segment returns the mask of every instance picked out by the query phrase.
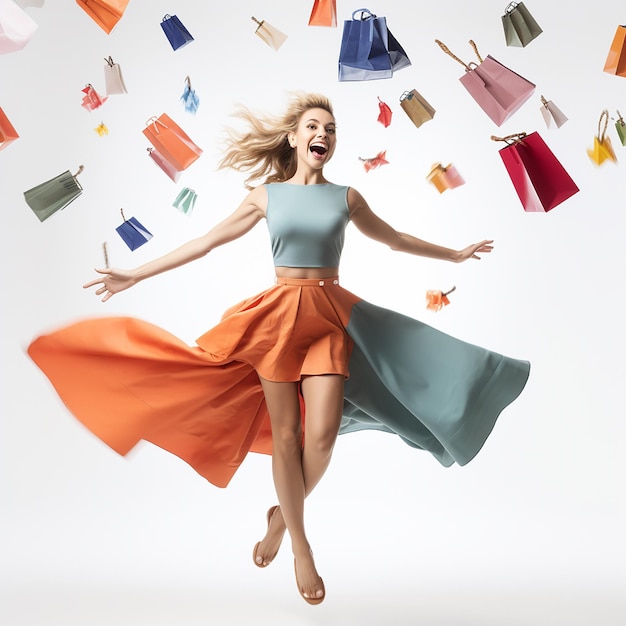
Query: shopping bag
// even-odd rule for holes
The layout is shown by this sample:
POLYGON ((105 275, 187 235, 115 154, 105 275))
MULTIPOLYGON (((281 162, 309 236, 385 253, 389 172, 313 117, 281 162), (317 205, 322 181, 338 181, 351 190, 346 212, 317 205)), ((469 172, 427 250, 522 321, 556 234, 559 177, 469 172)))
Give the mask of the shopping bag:
POLYGON ((506 46, 524 47, 543 32, 534 18, 530 13, 523 2, 510 2, 505 9, 504 14, 501 18, 505 36, 506 46))
POLYGON ((367 9, 358 9, 352 13, 352 19, 344 21, 339 57, 339 81, 360 81, 391 78, 395 72, 412 64, 406 53, 387 27, 386 18, 374 15, 367 9), (359 19, 355 18, 360 15, 359 19))
POLYGON ((414 89, 410 91, 404 91, 400 97, 400 104, 402 108, 417 128, 427 121, 432 120, 435 114, 435 109, 414 89))
POLYGON ((386 150, 378 153, 375 157, 369 158, 365 158, 359 157, 359 160, 363 162, 365 171, 368 172, 381 166, 389 163, 386 159, 386 150))
POLYGON ((129 0, 76 0, 77 4, 109 35, 113 29, 121 19, 127 7, 129 0))
POLYGON ((146 123, 143 133, 162 156, 166 160, 178 171, 183 171, 199 158, 203 151, 190 138, 167 114, 163 113, 160 117, 152 117, 146 123))
POLYGON ((196 192, 190 188, 184 187, 178 194, 173 202, 173 206, 178 209, 182 212, 189 215, 192 212, 196 202, 197 196, 196 192))
POLYGON ((171 46, 174 51, 189 44, 194 41, 194 38, 176 15, 171 15, 167 14, 162 18, 161 27, 171 46))
POLYGON ((278 51, 279 49, 287 39, 287 35, 268 23, 264 20, 259 20, 252 15, 252 19, 257 25, 255 32, 255 34, 274 50, 278 51))
POLYGON ((120 226, 116 227, 116 231, 132 252, 150 240, 153 236, 136 218, 132 217, 127 220, 124 215, 123 209, 120 209, 123 221, 123 222, 120 226))
POLYGON ((0 54, 4 54, 18 51, 24 48, 31 39, 37 28, 37 23, 21 8, 12 0, 0 0, 0 54))
POLYGON ((626 25, 618 25, 608 53, 603 70, 608 73, 614 74, 619 76, 626 77, 626 25))
POLYGON ((594 143, 593 148, 587 150, 588 157, 597 165, 601 165, 608 160, 617 163, 617 159, 611 143, 610 139, 606 134, 609 116, 607 109, 602 111, 598 124, 598 131, 594 138, 594 143))
POLYGON ((308 24, 310 26, 317 26, 336 27, 337 25, 336 10, 336 0, 314 0, 314 4, 310 16, 308 24))
POLYGON ((541 99, 542 106, 540 110, 547 127, 550 128, 554 126, 560 128, 568 119, 556 105, 550 100, 546 100, 542 94, 541 99))
POLYGON ((152 148, 146 148, 152 161, 174 182, 178 182, 181 172, 168 162, 156 149, 152 148))
POLYGON ((501 149, 499 153, 523 207, 526 212, 548 212, 580 190, 553 153, 540 136, 538 132, 533 132, 529 134, 521 133, 506 136, 501 138, 492 135, 491 140, 507 142, 507 146, 501 149))
POLYGON ((64 209, 74 200, 82 194, 82 188, 77 179, 78 175, 83 171, 84 167, 81 165, 75 175, 71 174, 68 170, 55 177, 24 192, 24 196, 27 203, 41 222, 45 220, 58 211, 64 209))
POLYGON ((5 149, 10 143, 19 138, 19 135, 9 120, 2 108, 0 106, 0 150, 5 149))
POLYGON ((180 99, 183 103, 186 111, 194 115, 196 114, 199 106, 200 101, 194 89, 192 89, 190 79, 188 75, 185 80, 185 87, 182 95, 180 99))
POLYGON ((103 123, 105 122, 101 122, 94 130, 99 136, 104 136, 109 134, 109 132, 108 127, 103 123))
POLYGON ((127 94, 127 89, 122 74, 120 65, 114 62, 111 56, 105 58, 106 64, 104 67, 105 87, 107 96, 119 94, 127 94))
POLYGON ((387 127, 390 125, 392 117, 392 112, 390 107, 378 97, 379 105, 379 114, 377 120, 379 122, 385 127, 387 127))
POLYGON ((626 123, 622 117, 619 111, 617 111, 618 119, 615 124, 616 130, 621 143, 624 146, 626 146, 626 123))
POLYGON ((434 185, 437 190, 440 194, 449 189, 456 188, 466 183, 461 176, 456 168, 451 164, 444 166, 440 163, 435 163, 426 177, 427 181, 434 185))
POLYGON ((100 107, 107 100, 107 96, 103 97, 99 94, 97 92, 91 84, 88 84, 81 90, 83 94, 85 94, 82 98, 82 107, 89 111, 92 111, 100 107))
POLYGON ((429 310, 438 311, 449 304, 450 304, 450 300, 447 296, 454 291, 455 291, 456 287, 454 285, 451 289, 446 292, 443 292, 439 290, 427 290, 426 295, 426 308, 429 310))
POLYGON ((535 84, 516 73, 489 55, 484 60, 480 55, 475 43, 471 40, 469 41, 479 61, 478 65, 472 62, 468 64, 456 56, 440 40, 435 40, 443 51, 465 67, 465 74, 459 79, 461 83, 487 115, 499 126, 512 116, 534 92, 535 84))

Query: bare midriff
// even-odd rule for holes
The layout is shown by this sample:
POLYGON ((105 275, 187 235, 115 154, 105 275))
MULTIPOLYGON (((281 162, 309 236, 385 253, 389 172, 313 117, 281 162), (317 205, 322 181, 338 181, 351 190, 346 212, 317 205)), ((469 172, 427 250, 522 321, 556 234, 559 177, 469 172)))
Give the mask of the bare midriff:
POLYGON ((336 267, 311 268, 289 267, 275 267, 276 276, 287 278, 302 278, 306 279, 311 278, 321 278, 334 277, 338 275, 338 268, 336 267))

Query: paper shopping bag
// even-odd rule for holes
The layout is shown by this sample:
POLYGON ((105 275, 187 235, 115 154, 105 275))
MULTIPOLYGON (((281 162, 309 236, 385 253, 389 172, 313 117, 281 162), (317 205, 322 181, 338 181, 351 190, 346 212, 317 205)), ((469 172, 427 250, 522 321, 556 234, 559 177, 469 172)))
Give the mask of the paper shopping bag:
POLYGON ((81 104, 87 111, 92 111, 100 107, 107 100, 108 96, 102 97, 90 83, 81 90, 84 95, 82 98, 82 102, 81 104))
POLYGON ((411 65, 409 58, 404 50, 387 27, 386 17, 377 17, 367 9, 358 9, 352 13, 352 20, 344 20, 344 25, 339 56, 339 81, 363 81, 367 80, 391 78, 396 71, 411 65))
POLYGON ((24 196, 27 203, 41 222, 47 219, 56 212, 65 208, 74 200, 82 194, 82 188, 77 179, 78 175, 84 170, 82 164, 73 176, 70 171, 66 171, 50 180, 36 186, 24 192, 24 196))
POLYGON ((127 89, 122 74, 120 65, 114 62, 111 56, 105 58, 106 64, 104 67, 105 87, 107 96, 119 94, 127 94, 127 89))
POLYGON ((378 153, 375 157, 371 157, 367 158, 359 157, 359 160, 363 162, 364 168, 366 172, 368 172, 381 166, 389 163, 386 159, 386 150, 385 150, 378 153))
POLYGON ((499 153, 525 211, 530 212, 548 212, 580 190, 553 153, 536 131, 530 134, 520 133, 500 138, 492 135, 491 140, 507 142, 507 146, 501 149, 499 153))
POLYGON ((614 74, 619 76, 626 77, 626 25, 618 25, 608 53, 603 70, 608 73, 614 74))
POLYGON ((9 120, 2 108, 0 106, 0 150, 5 149, 10 143, 19 138, 19 135, 9 120))
POLYGON ((504 14, 501 18, 505 36, 506 46, 524 47, 542 33, 542 30, 523 2, 510 2, 505 9, 504 14))
POLYGON ((194 41, 194 38, 176 15, 171 15, 167 14, 162 18, 161 27, 171 46, 174 51, 183 47, 194 41))
POLYGON ((550 100, 546 100, 542 94, 541 99, 542 106, 540 109, 543 118, 548 128, 556 127, 560 128, 568 119, 556 105, 550 100))
POLYGON ((478 65, 472 62, 468 64, 456 56, 440 40, 435 40, 443 51, 465 67, 465 73, 459 80, 477 103, 498 127, 512 116, 534 92, 535 84, 516 73, 489 55, 484 60, 480 55, 475 43, 471 40, 469 41, 479 61, 478 65))
POLYGON ((164 112, 160 117, 152 117, 146 123, 143 133, 162 156, 166 160, 178 171, 183 171, 198 159, 203 152, 180 127, 164 112))
POLYGON ((120 226, 116 227, 116 231, 131 251, 135 250, 150 240, 153 236, 136 218, 132 217, 127 220, 124 216, 123 209, 120 209, 123 221, 123 222, 120 226))
POLYGON ((181 172, 177 169, 164 158, 156 149, 152 148, 146 148, 152 161, 174 182, 178 182, 181 172))
POLYGON ((0 54, 4 54, 18 51, 24 48, 31 39, 37 28, 36 22, 21 8, 12 0, 0 0, 0 54))
POLYGON ((624 146, 626 146, 626 123, 622 117, 619 111, 617 111, 618 118, 615 124, 616 130, 621 143, 624 146))
POLYGON ((617 159, 611 143, 610 139, 606 134, 609 116, 607 109, 602 111, 598 124, 598 131, 594 139, 594 143, 593 148, 587 150, 588 157, 597 165, 601 165, 608 160, 617 163, 617 159))
POLYGON ((185 87, 180 99, 183 103, 186 111, 194 115, 196 114, 199 106, 200 100, 196 93, 196 91, 192 88, 189 76, 187 76, 185 80, 185 87))
POLYGON ((278 51, 279 49, 287 39, 287 35, 268 23, 264 20, 259 20, 253 16, 251 19, 258 25, 254 33, 274 50, 278 51))
POLYGON ((414 89, 413 90, 403 92, 400 97, 400 104, 402 108, 414 124, 418 128, 424 123, 434 118, 435 110, 423 97, 423 96, 414 89))
POLYGON ((336 9, 336 0, 314 0, 314 4, 310 16, 308 24, 310 26, 337 27, 336 9))
POLYGON ((457 289, 454 285, 449 291, 443 292, 439 290, 427 290, 426 295, 426 307, 428 310, 439 311, 445 306, 449 305, 450 301, 447 296, 457 289))
POLYGON ((129 0, 76 0, 76 3, 109 35, 113 29, 121 19, 127 7, 129 0))
POLYGON ((449 189, 456 188, 466 183, 461 176, 456 168, 451 164, 444 166, 440 163, 434 163, 426 178, 430 183, 434 185, 437 190, 440 194, 449 189))
POLYGON ((392 112, 390 107, 378 97, 379 105, 379 114, 377 120, 380 123, 385 127, 387 127, 390 125, 392 117, 392 112))
POLYGON ((178 209, 182 212, 189 215, 193 210, 197 197, 196 192, 190 188, 184 187, 179 193, 173 202, 173 206, 178 209))

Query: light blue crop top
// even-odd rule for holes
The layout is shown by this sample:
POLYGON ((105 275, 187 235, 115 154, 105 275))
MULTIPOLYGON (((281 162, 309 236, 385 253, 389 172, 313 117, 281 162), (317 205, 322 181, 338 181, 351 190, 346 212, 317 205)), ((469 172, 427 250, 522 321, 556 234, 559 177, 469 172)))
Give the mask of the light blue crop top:
POLYGON ((266 216, 271 242, 274 265, 284 267, 338 267, 345 237, 345 229, 349 221, 349 210, 347 200, 348 187, 330 183, 307 185, 300 185, 285 183, 274 183, 265 185, 268 196, 266 216))

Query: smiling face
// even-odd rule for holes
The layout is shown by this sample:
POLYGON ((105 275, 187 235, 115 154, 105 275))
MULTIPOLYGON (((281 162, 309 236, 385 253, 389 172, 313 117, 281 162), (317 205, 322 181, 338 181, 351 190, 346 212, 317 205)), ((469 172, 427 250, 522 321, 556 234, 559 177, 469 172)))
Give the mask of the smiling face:
POLYGON ((298 167, 305 165, 319 171, 332 157, 336 145, 335 122, 334 116, 324 109, 320 108, 314 108, 306 110, 300 119, 296 131, 288 134, 289 143, 297 152, 298 167))

